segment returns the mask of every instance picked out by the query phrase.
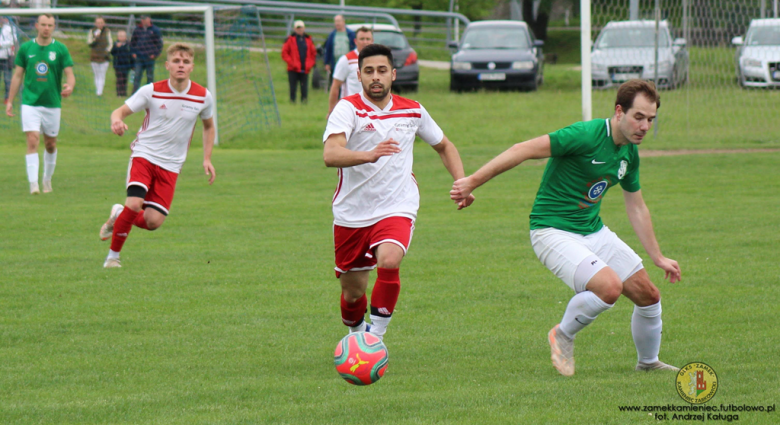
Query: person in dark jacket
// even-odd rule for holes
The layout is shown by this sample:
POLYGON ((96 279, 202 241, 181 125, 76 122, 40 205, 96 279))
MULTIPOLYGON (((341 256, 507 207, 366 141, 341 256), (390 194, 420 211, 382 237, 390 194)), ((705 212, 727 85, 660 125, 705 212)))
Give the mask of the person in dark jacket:
POLYGON ((113 62, 116 78, 116 86, 117 96, 123 97, 127 95, 127 84, 128 74, 134 65, 131 48, 127 41, 127 33, 123 30, 119 30, 117 33, 117 41, 112 47, 110 52, 113 57, 113 62))
POLYGON ((356 48, 355 39, 356 35, 355 32, 346 27, 345 20, 341 14, 334 17, 334 25, 335 29, 331 32, 326 40, 324 47, 324 66, 329 75, 328 89, 329 91, 333 80, 332 73, 339 58, 356 48))
POLYGON ((111 49, 112 41, 111 33, 110 29, 105 26, 105 21, 102 16, 95 17, 95 26, 88 31, 87 42, 90 48, 90 60, 94 75, 94 80, 97 96, 102 96, 105 83, 105 78, 109 64, 109 53, 111 49))
POLYGON ((301 89, 301 103, 307 103, 308 74, 315 65, 316 57, 316 53, 314 44, 310 36, 305 33, 305 26, 303 21, 297 20, 294 24, 294 33, 290 35, 284 44, 282 50, 282 58, 287 64, 288 73, 290 88, 290 101, 295 104, 297 86, 300 85, 301 89))
POLYGON ((147 83, 154 83, 154 71, 155 61, 162 51, 163 45, 162 35, 160 29, 152 24, 151 19, 148 15, 141 15, 141 23, 133 32, 130 44, 133 57, 135 61, 134 93, 140 88, 143 70, 146 70, 147 76, 147 83))

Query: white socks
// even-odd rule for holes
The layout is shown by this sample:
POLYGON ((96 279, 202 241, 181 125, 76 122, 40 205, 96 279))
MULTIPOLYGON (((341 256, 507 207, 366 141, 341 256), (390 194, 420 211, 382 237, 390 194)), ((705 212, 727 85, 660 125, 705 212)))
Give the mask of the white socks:
POLYGON ((364 319, 358 326, 350 327, 350 333, 361 332, 365 332, 366 330, 366 323, 364 319))
POLYGON ((639 362, 649 364, 658 361, 658 356, 660 349, 662 325, 661 314, 662 310, 660 302, 649 306, 641 307, 635 306, 632 318, 632 333, 637 352, 639 362))
POLYGON ((50 181, 54 172, 56 165, 57 154, 57 150, 55 149, 54 153, 50 153, 44 150, 44 170, 43 181, 50 181))
POLYGON ((39 157, 37 153, 26 154, 26 160, 28 181, 31 183, 38 183, 39 163, 39 157))
POLYGON ((382 339, 387 330, 389 324, 392 317, 386 317, 374 315, 370 315, 371 323, 371 333, 377 336, 382 339))
POLYGON ((594 321, 599 314, 611 308, 614 304, 607 304, 596 295, 589 291, 583 291, 573 297, 568 304, 559 328, 565 336, 573 339, 577 333, 589 324, 594 321))
POLYGON ((108 259, 119 259, 120 257, 120 253, 112 250, 109 250, 108 259))

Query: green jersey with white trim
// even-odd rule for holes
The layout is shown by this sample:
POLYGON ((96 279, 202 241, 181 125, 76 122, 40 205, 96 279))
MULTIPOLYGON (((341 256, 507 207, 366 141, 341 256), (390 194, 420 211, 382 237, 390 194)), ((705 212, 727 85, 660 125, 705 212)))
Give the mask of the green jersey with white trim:
POLYGON ((612 138, 610 123, 610 119, 598 119, 577 123, 549 134, 551 145, 551 157, 546 167, 530 216, 530 229, 537 229, 550 227, 574 233, 588 235, 598 231, 604 226, 599 216, 601 201, 608 189, 618 183, 628 192, 640 191, 639 176, 639 159, 637 146, 630 143, 623 146, 616 146, 612 138))
POLYGON ((46 46, 42 46, 34 39, 22 44, 16 55, 15 65, 25 69, 24 88, 22 95, 22 105, 39 106, 51 108, 61 108, 61 86, 62 76, 65 68, 74 66, 73 61, 67 47, 54 39, 46 46))

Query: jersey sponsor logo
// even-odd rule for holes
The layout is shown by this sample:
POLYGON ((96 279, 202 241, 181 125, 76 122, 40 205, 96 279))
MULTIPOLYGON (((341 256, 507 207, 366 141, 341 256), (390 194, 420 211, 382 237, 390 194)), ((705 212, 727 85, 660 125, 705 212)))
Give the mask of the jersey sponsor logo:
POLYGON ((606 190, 608 186, 608 182, 605 180, 600 181, 591 186, 587 193, 588 197, 592 200, 597 200, 606 190))
POLYGON ((49 60, 52 61, 56 60, 56 52, 52 51, 50 51, 49 54, 49 60))
POLYGON ((620 165, 618 172, 618 180, 622 180, 625 175, 627 170, 628 162, 625 160, 621 160, 620 165))
POLYGON ((186 104, 182 104, 181 107, 181 109, 187 111, 198 112, 199 110, 199 108, 186 104))
POLYGON ((35 67, 36 73, 40 76, 45 76, 48 74, 49 68, 48 64, 44 62, 39 62, 35 67))
POLYGON ((370 123, 368 125, 364 127, 362 131, 367 131, 365 132, 373 131, 377 131, 373 125, 374 124, 370 123))
POLYGON ((594 158, 592 161, 592 164, 596 165, 603 164, 606 162, 602 162, 596 161, 594 158))
POLYGON ((411 121, 406 121, 408 122, 399 122, 394 125, 394 127, 395 131, 402 132, 415 132, 416 130, 416 125, 415 123, 411 121))

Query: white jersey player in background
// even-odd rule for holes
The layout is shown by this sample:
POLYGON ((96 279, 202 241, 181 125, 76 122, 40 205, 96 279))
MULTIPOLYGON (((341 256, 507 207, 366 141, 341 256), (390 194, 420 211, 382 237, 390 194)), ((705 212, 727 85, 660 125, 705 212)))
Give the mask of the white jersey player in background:
POLYGON ((365 47, 373 43, 373 29, 366 27, 362 27, 357 30, 355 39, 356 49, 347 53, 339 58, 333 72, 333 82, 329 94, 329 104, 328 117, 333 110, 340 99, 348 96, 362 92, 363 88, 361 82, 358 77, 358 61, 360 51, 365 47))
MULTIPOLYGON (((358 74, 363 91, 340 100, 330 115, 324 136, 324 162, 329 167, 337 167, 339 179, 333 202, 336 273, 342 286, 341 305, 342 322, 353 332, 368 331, 382 338, 390 321, 400 290, 399 266, 410 244, 419 205, 419 191, 412 171, 414 142, 417 135, 439 154, 445 167, 456 181, 465 175, 458 151, 419 102, 392 95, 389 91, 396 76, 390 49, 382 45, 372 44, 361 49, 358 74), (377 279, 371 294, 371 327, 364 322, 367 304, 366 292, 370 271, 378 266, 377 279)), ((469 206, 475 199, 469 196, 458 203, 460 209, 469 206)))
POLYGON ((216 175, 210 159, 215 138, 213 115, 214 102, 210 91, 189 79, 194 66, 194 49, 187 44, 177 43, 168 48, 165 66, 169 73, 169 79, 146 85, 141 88, 111 115, 111 129, 121 137, 128 128, 123 120, 128 116, 143 109, 147 114, 131 146, 132 151, 126 182, 127 198, 124 206, 117 204, 113 206, 108 220, 100 229, 101 240, 112 238, 111 248, 104 264, 105 268, 120 267, 119 253, 133 225, 148 230, 155 230, 163 224, 171 206, 177 178, 185 161, 198 116, 203 122, 204 169, 211 185, 216 175))

